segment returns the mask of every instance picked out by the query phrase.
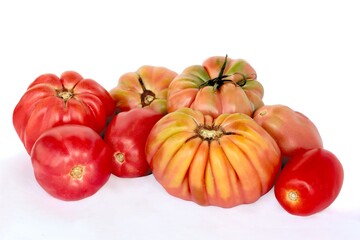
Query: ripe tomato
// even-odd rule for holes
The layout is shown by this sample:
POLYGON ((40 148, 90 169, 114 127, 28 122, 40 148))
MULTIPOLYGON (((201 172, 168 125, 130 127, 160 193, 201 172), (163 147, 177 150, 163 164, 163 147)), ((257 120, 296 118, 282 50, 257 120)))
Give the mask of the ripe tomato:
POLYGON ((275 140, 280 148, 280 149, 285 161, 289 158, 304 151, 315 148, 322 148, 323 146, 322 140, 318 130, 314 123, 307 117, 303 114, 294 110, 287 106, 278 104, 279 105, 265 105, 256 110, 252 118, 267 131, 275 140))
POLYGON ((200 205, 213 205, 223 207, 231 207, 241 204, 254 202, 271 189, 281 164, 280 151, 277 145, 270 135, 250 117, 244 114, 237 113, 231 114, 223 114, 215 119, 198 111, 187 108, 183 108, 168 114, 157 122, 149 134, 146 145, 147 160, 157 181, 172 195, 182 199, 194 201, 200 205))
POLYGON ((35 177, 37 181, 44 190, 54 197, 65 201, 79 200, 90 196, 96 193, 107 181, 111 175, 110 168, 110 160, 112 156, 112 151, 98 134, 90 128, 82 125, 77 125, 69 124, 55 127, 44 132, 35 143, 32 151, 31 156, 35 177))
POLYGON ((91 79, 85 79, 78 73, 72 71, 68 71, 61 74, 60 78, 53 74, 44 74, 35 79, 30 85, 16 106, 13 113, 13 123, 16 131, 24 145, 28 153, 30 154, 33 144, 44 131, 55 126, 69 123, 85 125, 93 129, 99 133, 105 128, 107 118, 113 115, 115 108, 115 104, 109 93, 99 84, 95 81, 91 79))
POLYGON ((151 173, 151 170, 145 156, 145 145, 147 137, 151 129, 158 120, 163 117, 163 114, 157 112, 149 108, 137 108, 129 111, 118 113, 112 120, 108 126, 104 138, 105 142, 113 149, 113 156, 111 162, 111 169, 113 174, 119 177, 139 177, 147 175, 151 173))
POLYGON ((327 150, 319 148, 317 149, 312 149, 291 158, 279 175, 274 188, 275 195, 279 203, 285 210, 294 215, 305 216, 311 215, 321 211, 330 206, 337 197, 340 192, 343 182, 344 174, 342 165, 335 155, 327 150))
POLYGON ((214 56, 205 60, 202 65, 195 65, 187 68, 172 81, 169 87, 168 100, 168 111, 171 112, 184 107, 188 107, 193 109, 202 111, 205 115, 210 115, 214 118, 223 113, 234 113, 238 112, 246 114, 250 116, 257 108, 263 105, 262 99, 264 92, 263 86, 256 79, 256 72, 247 62, 241 59, 234 60, 226 57, 218 57, 214 56))
POLYGON ((123 75, 120 78, 117 86, 110 90, 110 93, 116 103, 117 109, 119 112, 123 111, 127 111, 134 108, 150 108, 160 113, 167 114, 167 101, 168 87, 170 83, 177 74, 175 72, 163 67, 159 67, 144 65, 135 72, 130 72, 123 75))

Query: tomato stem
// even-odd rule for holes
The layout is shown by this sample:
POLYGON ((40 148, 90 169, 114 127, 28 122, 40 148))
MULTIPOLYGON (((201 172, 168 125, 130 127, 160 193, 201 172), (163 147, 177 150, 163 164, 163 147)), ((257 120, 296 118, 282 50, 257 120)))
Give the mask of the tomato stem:
POLYGON ((156 99, 156 94, 151 91, 146 89, 145 85, 143 81, 139 75, 139 82, 143 91, 140 97, 141 97, 141 101, 142 107, 145 107, 149 105, 156 99))
POLYGON ((74 166, 70 172, 70 176, 74 179, 78 179, 77 180, 82 178, 84 170, 84 167, 82 166, 75 166, 75 168, 74 166))
POLYGON ((225 75, 224 73, 227 63, 227 56, 226 54, 225 59, 223 65, 222 65, 218 75, 216 78, 210 79, 200 85, 199 88, 202 88, 208 86, 212 86, 214 87, 214 91, 218 90, 224 83, 229 82, 241 87, 245 86, 247 82, 247 79, 256 79, 256 75, 255 73, 248 76, 242 73, 236 72, 230 75, 225 75), (232 77, 232 79, 227 79, 228 77, 232 77))
POLYGON ((114 156, 116 160, 116 162, 120 163, 121 165, 124 161, 125 163, 125 154, 121 152, 116 152, 114 155, 114 156))
POLYGON ((298 199, 298 193, 295 191, 289 191, 287 195, 288 199, 292 201, 297 201, 298 199))
POLYGON ((72 90, 64 89, 60 89, 62 90, 56 90, 56 96, 63 99, 65 103, 70 99, 74 97, 74 94, 72 90))
POLYGON ((204 125, 206 126, 199 126, 196 130, 197 136, 198 136, 204 140, 210 141, 219 139, 221 136, 225 134, 223 130, 220 127, 216 126, 208 126, 204 125))

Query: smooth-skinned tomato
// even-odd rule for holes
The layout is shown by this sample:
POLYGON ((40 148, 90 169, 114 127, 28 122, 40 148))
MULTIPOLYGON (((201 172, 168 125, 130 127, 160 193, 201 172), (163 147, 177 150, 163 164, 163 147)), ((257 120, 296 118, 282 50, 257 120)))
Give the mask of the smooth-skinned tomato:
POLYGON ((73 201, 86 198, 96 193, 107 181, 111 175, 110 166, 110 161, 113 153, 100 136, 100 135, 90 128, 82 125, 66 124, 49 129, 42 134, 35 143, 31 154, 31 158, 35 177, 37 181, 44 190, 55 198, 67 201, 73 201))
POLYGON ((119 79, 117 86, 110 90, 111 95, 115 101, 118 112, 127 111, 136 108, 150 108, 160 113, 167 114, 167 102, 168 86, 177 74, 173 71, 164 67, 160 67, 147 65, 143 65, 135 72, 124 73, 119 79))
POLYGON ((184 71, 174 78, 169 87, 168 96, 168 112, 172 112, 183 107, 188 107, 202 112, 215 118, 223 113, 243 113, 251 116, 254 110, 263 105, 262 99, 264 92, 263 86, 255 79, 257 78, 255 70, 251 67, 249 63, 241 59, 231 59, 227 57, 222 57, 214 56, 205 60, 202 65, 195 65, 187 67, 184 71))
POLYGON ((66 71, 59 77, 53 74, 44 74, 35 79, 30 85, 16 106, 13 113, 13 124, 17 133, 24 145, 29 155, 33 145, 39 136, 47 129, 64 124, 78 124, 87 126, 99 133, 103 131, 106 125, 107 119, 113 115, 115 110, 115 104, 109 92, 98 83, 91 79, 84 79, 79 73, 72 71, 66 71))
POLYGON ((284 209, 291 214, 301 216, 308 216, 314 214, 323 210, 330 206, 335 200, 339 194, 342 187, 344 175, 342 164, 334 154, 329 151, 322 148, 315 149, 312 149, 294 156, 284 167, 275 183, 274 192, 277 200, 284 209))
POLYGON ((275 140, 280 148, 285 163, 290 157, 310 149, 323 147, 322 139, 316 126, 307 116, 284 105, 277 104, 275 105, 265 105, 261 107, 254 112, 253 119, 269 133, 275 140))
POLYGON ((222 114, 214 120, 210 115, 205 115, 201 112, 188 108, 183 108, 176 111, 169 113, 157 122, 148 136, 145 150, 149 164, 156 179, 165 189, 170 194, 181 199, 193 201, 200 205, 212 205, 227 208, 242 204, 254 202, 271 189, 275 178, 280 169, 281 164, 280 151, 276 143, 266 131, 262 128, 249 116, 242 113, 222 114))
POLYGON ((148 175, 152 172, 146 159, 145 150, 145 146, 146 140, 150 131, 156 122, 164 116, 163 114, 149 108, 136 108, 125 112, 121 112, 116 115, 109 124, 105 133, 104 138, 105 142, 113 149, 113 156, 111 162, 111 170, 113 174, 119 177, 139 177, 148 175))

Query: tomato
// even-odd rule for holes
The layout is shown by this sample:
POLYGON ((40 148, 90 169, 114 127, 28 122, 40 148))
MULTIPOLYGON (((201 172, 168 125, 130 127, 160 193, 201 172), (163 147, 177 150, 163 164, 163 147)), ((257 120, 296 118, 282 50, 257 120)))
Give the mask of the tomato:
POLYGON ((63 200, 70 201, 79 200, 90 196, 96 193, 107 181, 111 175, 110 168, 110 161, 112 152, 100 136, 100 135, 90 128, 82 125, 77 125, 70 124, 54 127, 44 132, 35 143, 32 151, 31 156, 35 177, 37 181, 44 190, 54 197, 63 200))
POLYGON ((130 72, 125 74, 120 77, 117 86, 110 90, 111 95, 115 101, 118 111, 127 111, 136 108, 150 108, 160 113, 167 114, 167 102, 168 86, 177 74, 177 73, 164 67, 160 67, 144 65, 135 72, 130 72))
POLYGON ((147 158, 155 178, 164 188, 170 194, 181 199, 193 201, 200 205, 212 205, 226 208, 245 203, 253 203, 272 188, 275 177, 279 171, 281 163, 280 150, 271 136, 250 117, 242 113, 222 114, 214 120, 210 115, 205 115, 201 112, 187 108, 182 108, 167 115, 158 121, 152 129, 148 137, 145 149, 147 158))
POLYGON ((307 116, 284 105, 276 104, 278 105, 265 105, 256 110, 252 118, 260 125, 276 140, 285 161, 289 158, 295 155, 310 149, 323 147, 322 139, 316 126, 307 116))
POLYGON ((281 172, 276 182, 274 190, 276 198, 282 207, 288 212, 294 215, 307 216, 314 214, 323 210, 332 204, 339 194, 343 183, 344 174, 342 164, 334 154, 327 150, 319 148, 315 149, 312 149, 297 155, 290 159, 281 172))
POLYGON ((112 173, 119 177, 139 177, 147 175, 151 173, 151 170, 145 156, 145 145, 147 137, 151 129, 157 121, 163 117, 163 114, 157 112, 149 108, 137 108, 129 111, 118 113, 111 121, 105 133, 104 140, 113 150, 113 156, 111 162, 112 173))
POLYGON ((214 118, 223 113, 234 113, 238 112, 246 114, 250 116, 257 108, 263 105, 262 99, 264 92, 263 86, 256 79, 256 72, 247 62, 241 59, 233 59, 214 56, 205 60, 202 65, 194 65, 187 68, 172 81, 169 87, 168 98, 168 111, 171 112, 183 107, 187 107, 201 111, 206 115, 210 115, 214 118))
POLYGON ((109 93, 98 83, 91 79, 84 79, 79 73, 72 71, 67 71, 61 74, 60 78, 53 74, 44 74, 35 79, 30 85, 16 106, 13 113, 13 123, 16 131, 29 154, 31 153, 32 146, 39 136, 46 130, 59 125, 71 123, 85 125, 100 133, 105 127, 107 119, 113 115, 115 108, 115 104, 109 93))

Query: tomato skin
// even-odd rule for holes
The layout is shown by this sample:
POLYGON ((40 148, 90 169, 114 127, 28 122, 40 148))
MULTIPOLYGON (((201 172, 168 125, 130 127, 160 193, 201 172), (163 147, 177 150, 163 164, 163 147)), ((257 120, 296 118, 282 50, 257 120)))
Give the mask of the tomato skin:
POLYGON ((202 65, 195 65, 187 67, 184 71, 174 78, 169 87, 168 98, 168 111, 171 112, 181 108, 186 107, 201 111, 206 115, 210 115, 214 118, 223 113, 243 113, 251 116, 254 110, 263 105, 262 99, 264 92, 263 86, 256 79, 256 73, 249 63, 242 59, 232 59, 225 57, 214 56, 206 59, 202 65), (221 73, 223 65, 225 65, 224 71, 221 73))
POLYGON ((147 158, 155 178, 169 194, 182 199, 192 201, 204 206, 210 205, 228 208, 242 204, 254 202, 271 189, 275 178, 280 169, 281 162, 279 149, 272 137, 250 117, 242 113, 224 114, 215 119, 198 111, 187 108, 183 108, 166 115, 155 124, 148 137, 145 149, 147 158))
POLYGON ((31 158, 35 177, 37 181, 44 190, 52 196, 58 199, 66 201, 72 201, 84 199, 96 193, 107 181, 111 175, 110 168, 110 160, 112 156, 112 152, 100 136, 100 135, 90 128, 82 125, 67 124, 52 128, 44 132, 35 143, 31 153, 31 158))
POLYGON ((281 172, 275 184, 274 192, 277 200, 284 209, 291 214, 301 216, 308 216, 324 210, 332 204, 340 193, 342 187, 344 176, 343 168, 341 163, 335 155, 329 151, 322 148, 312 149, 297 155, 290 159, 281 172))
POLYGON ((310 149, 323 147, 322 139, 318 130, 314 123, 306 116, 299 112, 294 110, 287 106, 279 104, 274 105, 265 105, 256 110, 253 115, 253 119, 269 133, 275 140, 280 148, 283 157, 285 161, 295 155, 310 149))
POLYGON ((117 112, 127 111, 136 108, 149 108, 160 113, 165 114, 167 113, 167 104, 168 86, 177 74, 173 71, 164 67, 146 65, 142 65, 137 71, 124 74, 119 78, 117 86, 110 90, 110 94, 116 103, 117 112))
POLYGON ((148 134, 157 121, 161 119, 164 115, 149 108, 136 108, 125 112, 121 112, 116 115, 109 124, 105 133, 104 140, 113 150, 113 156, 111 162, 111 170, 113 174, 119 177, 125 177, 129 178, 145 176, 150 174, 151 170, 147 162, 145 152, 145 145, 148 134))
POLYGON ((87 126, 99 133, 105 128, 107 119, 113 115, 115 110, 115 104, 109 93, 98 83, 91 79, 84 79, 79 73, 72 71, 67 71, 62 73, 60 77, 53 74, 45 74, 41 75, 32 82, 16 106, 13 113, 13 124, 16 131, 27 151, 30 154, 33 145, 39 136, 46 130, 58 125, 67 124, 79 124, 87 126))

